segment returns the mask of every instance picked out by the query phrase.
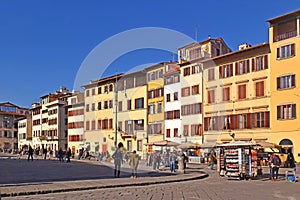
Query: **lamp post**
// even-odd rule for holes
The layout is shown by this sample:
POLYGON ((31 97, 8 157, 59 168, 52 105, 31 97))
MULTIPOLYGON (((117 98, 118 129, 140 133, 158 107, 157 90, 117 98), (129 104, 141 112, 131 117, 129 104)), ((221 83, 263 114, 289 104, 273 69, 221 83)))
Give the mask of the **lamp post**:
POLYGON ((114 135, 115 133, 114 140, 114 146, 117 147, 117 139, 118 123, 117 119, 118 111, 118 90, 117 77, 117 73, 116 75, 115 90, 115 131, 114 135))

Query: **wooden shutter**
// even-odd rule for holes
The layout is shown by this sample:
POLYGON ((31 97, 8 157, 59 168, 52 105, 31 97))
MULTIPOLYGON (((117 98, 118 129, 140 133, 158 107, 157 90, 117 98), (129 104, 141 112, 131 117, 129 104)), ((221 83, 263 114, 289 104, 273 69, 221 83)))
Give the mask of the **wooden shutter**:
POLYGON ((292 118, 296 118, 296 104, 292 104, 292 118))
POLYGON ((295 87, 295 75, 292 75, 291 79, 292 85, 292 87, 295 87))
POLYGON ((248 60, 250 59, 246 60, 246 65, 247 73, 251 72, 250 71, 250 60, 248 60))
POLYGON ((204 131, 208 131, 209 123, 209 118, 204 118, 204 131))
POLYGON ((246 118, 246 124, 247 122, 246 126, 247 124, 247 129, 251 129, 252 128, 251 117, 251 113, 247 113, 246 118))
POLYGON ((277 77, 277 89, 280 89, 281 87, 280 82, 281 84, 280 80, 280 77, 277 77))
POLYGON ((295 44, 291 44, 291 56, 295 56, 295 44))
POLYGON ((223 67, 221 65, 219 68, 219 78, 223 78, 223 67))
POLYGON ((229 116, 230 120, 230 129, 234 130, 235 128, 235 115, 231 115, 229 116))
POLYGON ((239 75, 238 64, 238 62, 236 62, 235 65, 235 75, 239 75))
POLYGON ((265 111, 265 127, 268 128, 270 127, 270 115, 269 117, 270 113, 268 110, 266 113, 265 111))
POLYGON ((268 69, 268 55, 265 55, 264 58, 264 69, 268 69))
POLYGON ((277 57, 275 58, 280 59, 280 47, 278 47, 277 50, 277 57))
POLYGON ((277 106, 277 120, 281 119, 281 109, 282 107, 281 106, 277 106))
POLYGON ((230 75, 228 76, 233 76, 233 64, 230 64, 230 75))
POLYGON ((252 72, 256 71, 255 68, 255 58, 252 58, 252 72))

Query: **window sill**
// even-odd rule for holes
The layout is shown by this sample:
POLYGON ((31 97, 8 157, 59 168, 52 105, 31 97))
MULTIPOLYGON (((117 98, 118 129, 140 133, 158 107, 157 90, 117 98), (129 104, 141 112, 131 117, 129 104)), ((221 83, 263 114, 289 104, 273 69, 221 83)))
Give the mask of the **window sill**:
POLYGON ((294 85, 293 87, 287 88, 277 88, 277 91, 283 91, 292 89, 296 88, 294 85))
POLYGON ((295 55, 292 55, 292 56, 284 58, 276 58, 277 61, 278 59, 278 61, 287 59, 295 57, 295 55))

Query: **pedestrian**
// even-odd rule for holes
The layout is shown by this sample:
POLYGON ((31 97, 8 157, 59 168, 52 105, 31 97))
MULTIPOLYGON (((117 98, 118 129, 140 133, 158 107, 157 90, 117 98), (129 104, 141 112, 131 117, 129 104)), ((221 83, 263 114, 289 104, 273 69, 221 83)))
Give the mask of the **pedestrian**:
POLYGON ((28 162, 30 160, 30 156, 32 161, 33 161, 33 153, 34 151, 30 144, 29 143, 28 156, 28 162))
POLYGON ((272 160, 275 154, 269 154, 268 156, 269 158, 268 159, 269 173, 270 174, 269 179, 272 180, 273 178, 273 171, 272 160))
POLYGON ((129 159, 130 159, 129 163, 130 167, 132 170, 132 174, 131 178, 136 179, 137 175, 137 170, 139 162, 139 155, 135 153, 137 152, 134 150, 132 154, 131 154, 129 159))
POLYGON ((47 148, 45 148, 43 147, 44 160, 46 160, 47 154, 47 148))
POLYGON ((153 156, 153 170, 156 170, 157 160, 157 154, 158 153, 154 152, 152 158, 153 156))
POLYGON ((295 162, 294 158, 293 153, 289 151, 287 159, 288 159, 289 166, 290 168, 294 168, 295 166, 295 162))
POLYGON ((176 154, 174 153, 173 152, 170 156, 170 170, 171 172, 175 172, 176 168, 176 154))
POLYGON ((63 162, 63 152, 61 147, 60 146, 58 153, 58 157, 60 162, 63 162))
POLYGON ((83 146, 79 151, 78 160, 80 160, 80 159, 83 155, 84 149, 83 146))
POLYGON ((213 152, 211 153, 210 154, 210 158, 209 156, 210 163, 210 167, 212 171, 214 168, 215 160, 216 160, 213 152))
POLYGON ((159 169, 162 158, 161 152, 158 152, 156 160, 156 165, 158 171, 159 169))
POLYGON ((113 155, 112 156, 113 160, 114 159, 115 170, 114 171, 114 177, 115 177, 119 178, 120 176, 120 171, 123 158, 123 154, 122 151, 123 147, 123 143, 121 142, 120 142, 113 155))
POLYGON ((278 180, 278 173, 281 163, 281 161, 278 155, 273 154, 273 157, 271 162, 272 166, 272 181, 278 180))
POLYGON ((72 154, 70 147, 69 147, 66 153, 67 158, 67 162, 70 162, 70 158, 72 154))

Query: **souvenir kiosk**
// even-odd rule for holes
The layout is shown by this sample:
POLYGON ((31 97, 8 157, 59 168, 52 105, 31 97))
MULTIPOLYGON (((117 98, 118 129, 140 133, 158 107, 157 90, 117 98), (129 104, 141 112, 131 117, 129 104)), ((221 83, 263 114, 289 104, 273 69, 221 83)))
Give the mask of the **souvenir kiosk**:
POLYGON ((216 154, 217 152, 217 169, 220 175, 230 178, 242 180, 243 179, 248 179, 257 176, 257 151, 252 147, 258 145, 248 142, 238 141, 217 145, 216 154))

